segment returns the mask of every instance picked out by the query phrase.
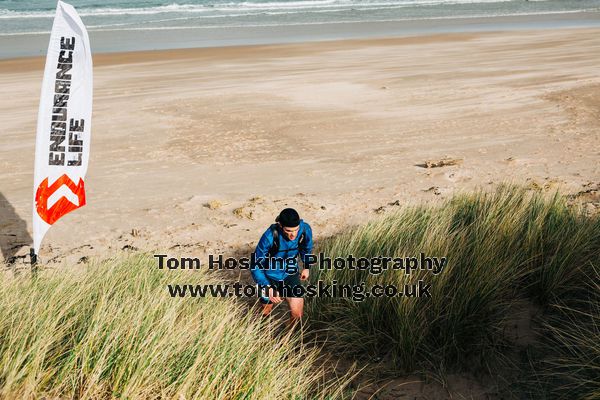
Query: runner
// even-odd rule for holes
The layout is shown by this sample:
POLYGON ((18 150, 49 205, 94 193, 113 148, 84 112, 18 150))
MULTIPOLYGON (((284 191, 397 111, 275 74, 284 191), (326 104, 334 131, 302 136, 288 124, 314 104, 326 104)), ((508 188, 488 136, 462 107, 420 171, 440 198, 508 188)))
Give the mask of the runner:
POLYGON ((304 300, 302 296, 304 292, 301 281, 306 281, 309 277, 309 270, 306 266, 307 255, 311 254, 313 246, 311 225, 301 220, 297 211, 291 208, 283 209, 272 225, 264 232, 255 249, 255 262, 251 270, 253 278, 258 285, 269 287, 260 299, 263 307, 262 313, 264 316, 269 315, 272 310, 273 304, 278 304, 285 298, 290 308, 290 325, 301 319, 303 314, 304 300), (299 265, 298 254, 304 267, 300 270, 299 265))

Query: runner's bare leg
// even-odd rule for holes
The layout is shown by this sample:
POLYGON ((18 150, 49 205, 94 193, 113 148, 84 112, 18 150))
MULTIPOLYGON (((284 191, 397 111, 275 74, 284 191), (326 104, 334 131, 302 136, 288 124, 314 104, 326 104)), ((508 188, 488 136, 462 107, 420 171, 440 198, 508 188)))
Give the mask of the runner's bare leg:
POLYGON ((286 298, 290 309, 290 315, 289 326, 292 327, 297 323, 301 323, 301 319, 303 315, 304 299, 302 298, 288 297, 290 298, 286 298))
POLYGON ((262 304, 262 316, 266 316, 270 315, 271 311, 272 311, 273 305, 274 304, 270 303, 268 304, 262 304))

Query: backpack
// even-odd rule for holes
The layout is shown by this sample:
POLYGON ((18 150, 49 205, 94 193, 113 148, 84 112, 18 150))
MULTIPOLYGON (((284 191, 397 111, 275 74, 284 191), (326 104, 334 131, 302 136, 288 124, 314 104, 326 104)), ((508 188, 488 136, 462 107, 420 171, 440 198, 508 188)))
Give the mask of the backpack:
MULTIPOLYGON (((273 237, 273 243, 268 253, 270 257, 274 257, 279 250, 279 238, 278 225, 273 223, 270 227, 273 237)), ((298 242, 298 246, 299 244, 298 251, 302 247, 306 247, 306 242, 305 231, 303 230, 299 237, 298 242)), ((291 248, 287 250, 295 250, 297 249, 291 248)))

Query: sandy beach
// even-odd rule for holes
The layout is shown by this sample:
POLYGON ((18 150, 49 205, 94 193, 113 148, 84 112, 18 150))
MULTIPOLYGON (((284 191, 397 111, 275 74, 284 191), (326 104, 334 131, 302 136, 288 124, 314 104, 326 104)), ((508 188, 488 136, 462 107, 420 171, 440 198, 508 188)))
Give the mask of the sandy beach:
MULTIPOLYGON (((313 227, 316 240, 405 204, 443 199, 453 193, 508 181, 526 185, 535 190, 556 190, 581 197, 591 213, 597 209, 600 178, 600 29, 545 30, 450 34, 416 37, 94 55, 94 105, 90 164, 86 181, 87 205, 59 220, 45 238, 39 257, 48 266, 136 249, 197 256, 220 252, 249 252, 280 209, 293 205, 313 227), (457 164, 427 169, 425 162, 453 158, 457 164)), ((44 59, 24 58, 0 61, 2 124, 0 128, 0 189, 3 257, 23 266, 31 241, 32 180, 35 130, 44 59)))

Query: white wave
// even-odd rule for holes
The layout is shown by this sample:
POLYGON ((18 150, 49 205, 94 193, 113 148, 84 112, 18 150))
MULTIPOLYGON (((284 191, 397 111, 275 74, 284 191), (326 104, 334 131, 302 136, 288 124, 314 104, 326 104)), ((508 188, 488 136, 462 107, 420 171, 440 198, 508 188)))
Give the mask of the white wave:
MULTIPOLYGON (((307 10, 320 8, 343 7, 359 9, 376 6, 389 6, 400 7, 446 5, 508 2, 516 0, 397 0, 383 1, 379 0, 369 1, 345 0, 302 0, 288 2, 276 1, 258 2, 246 1, 204 5, 184 4, 173 4, 161 6, 142 8, 83 8, 78 10, 79 15, 83 17, 96 16, 141 15, 150 15, 168 13, 207 13, 235 11, 266 10, 303 9, 307 10)), ((55 11, 14 11, 0 8, 0 19, 18 19, 51 18, 55 15, 55 11)), ((536 0, 540 2, 549 0, 536 0)))
MULTIPOLYGON (((510 13, 484 14, 464 16, 449 16, 427 17, 405 18, 366 20, 359 21, 355 20, 316 22, 278 23, 252 24, 221 25, 205 26, 174 26, 152 27, 138 27, 110 29, 110 26, 98 26, 94 29, 88 29, 92 32, 109 32, 132 31, 168 31, 187 30, 210 29, 225 29, 274 27, 293 26, 331 25, 342 24, 362 24, 390 22, 422 21, 433 20, 487 19, 502 17, 527 16, 535 16, 569 14, 592 12, 600 12, 600 8, 576 10, 535 12, 523 13, 510 13)), ((20 32, 0 33, 0 37, 11 36, 46 35, 51 31, 36 31, 34 32, 20 32)))

